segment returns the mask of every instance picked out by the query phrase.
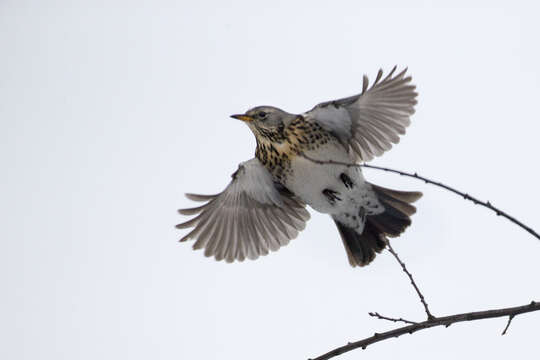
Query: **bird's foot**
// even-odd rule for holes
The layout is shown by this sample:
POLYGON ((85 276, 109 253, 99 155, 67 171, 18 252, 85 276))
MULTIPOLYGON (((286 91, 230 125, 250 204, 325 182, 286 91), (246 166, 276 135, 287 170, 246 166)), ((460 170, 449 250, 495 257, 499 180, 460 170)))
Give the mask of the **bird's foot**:
POLYGON ((327 198, 330 203, 330 204, 334 205, 336 201, 341 201, 342 199, 338 196, 340 193, 336 191, 329 189, 324 189, 322 192, 327 198))
POLYGON ((351 179, 347 174, 343 173, 341 173, 340 178, 344 184, 348 189, 351 189, 354 185, 353 181, 351 179))

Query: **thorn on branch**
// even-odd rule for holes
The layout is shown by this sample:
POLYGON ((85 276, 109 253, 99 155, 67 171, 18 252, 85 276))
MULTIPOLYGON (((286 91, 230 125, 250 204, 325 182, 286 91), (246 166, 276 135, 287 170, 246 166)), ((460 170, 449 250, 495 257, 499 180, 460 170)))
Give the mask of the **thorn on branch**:
POLYGON ((502 333, 501 334, 502 336, 506 334, 512 321, 515 316, 514 314, 510 315, 509 315, 507 323, 502 333))

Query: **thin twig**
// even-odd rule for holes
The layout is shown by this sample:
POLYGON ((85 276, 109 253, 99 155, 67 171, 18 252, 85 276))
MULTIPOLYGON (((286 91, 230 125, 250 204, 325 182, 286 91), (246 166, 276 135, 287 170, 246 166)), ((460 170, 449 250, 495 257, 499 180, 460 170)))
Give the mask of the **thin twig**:
POLYGON ((394 257, 398 262, 402 268, 402 269, 409 278, 411 283, 415 290, 424 308, 427 315, 428 321, 429 319, 433 319, 435 318, 431 313, 430 311, 427 303, 424 296, 417 285, 411 273, 408 271, 404 262, 402 262, 398 255, 392 247, 389 241, 387 241, 388 250, 394 257))
POLYGON ((434 185, 443 188, 460 196, 467 200, 472 201, 475 205, 479 205, 489 209, 495 212, 497 216, 501 216, 507 219, 525 230, 538 239, 540 239, 540 235, 531 228, 507 213, 494 206, 488 201, 484 202, 466 193, 460 191, 442 183, 434 181, 419 175, 416 173, 413 174, 401 171, 388 168, 365 164, 360 165, 360 166, 368 168, 380 170, 395 173, 404 176, 415 178, 423 181, 426 183, 434 185))
POLYGON ((421 330, 439 326, 443 326, 447 327, 454 323, 509 316, 514 317, 520 314, 532 312, 540 310, 540 302, 533 301, 529 304, 521 306, 476 312, 465 313, 436 318, 415 324, 405 326, 381 333, 376 333, 372 336, 355 342, 351 342, 346 345, 339 347, 311 360, 327 360, 342 354, 358 348, 364 349, 368 346, 375 343, 392 338, 396 338, 405 334, 412 334, 421 330))
POLYGON ((508 321, 502 333, 501 334, 501 335, 505 335, 507 332, 512 321, 515 316, 516 315, 511 315, 508 317, 508 321))
POLYGON ((395 318, 387 317, 382 315, 377 312, 369 312, 368 314, 373 317, 375 317, 382 320, 386 320, 394 322, 401 322, 409 324, 416 324, 419 322, 415 322, 401 318, 395 318))
POLYGON ((507 213, 494 206, 488 201, 484 202, 468 194, 453 188, 440 182, 435 181, 419 175, 389 168, 365 164, 359 164, 342 162, 330 160, 325 161, 314 159, 304 154, 300 155, 308 160, 321 165, 328 164, 340 165, 348 167, 362 167, 390 172, 404 176, 411 177, 442 188, 447 190, 464 198, 464 199, 472 201, 474 204, 482 206, 495 212, 497 216, 502 216, 525 230, 535 237, 540 240, 540 235, 531 228, 507 213))

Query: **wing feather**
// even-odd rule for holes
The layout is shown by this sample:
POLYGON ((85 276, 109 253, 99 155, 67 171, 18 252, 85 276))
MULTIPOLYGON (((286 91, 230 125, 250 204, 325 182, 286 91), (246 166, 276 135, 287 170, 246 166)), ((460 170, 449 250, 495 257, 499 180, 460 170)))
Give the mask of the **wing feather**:
POLYGON ((417 94, 411 77, 406 75, 406 68, 394 76, 397 67, 395 67, 383 78, 382 70, 378 71, 374 82, 370 87, 368 78, 364 74, 361 94, 319 104, 303 115, 309 121, 317 122, 326 130, 336 135, 342 143, 349 144, 349 149, 355 156, 357 160, 368 161, 392 148, 392 144, 398 144, 401 135, 405 134, 405 130, 410 124, 410 116, 414 114, 417 94))
POLYGON ((276 251, 298 235, 299 231, 304 230, 306 221, 310 218, 303 202, 299 201, 294 195, 281 187, 275 185, 270 174, 258 160, 255 158, 241 164, 232 177, 233 179, 223 192, 213 195, 185 194, 189 199, 205 203, 201 206, 178 210, 180 214, 194 217, 178 225, 179 229, 194 228, 179 241, 195 240, 193 249, 204 249, 204 256, 213 256, 217 261, 224 260, 228 262, 239 261, 246 259, 255 259, 262 255, 267 255, 270 251, 276 251))

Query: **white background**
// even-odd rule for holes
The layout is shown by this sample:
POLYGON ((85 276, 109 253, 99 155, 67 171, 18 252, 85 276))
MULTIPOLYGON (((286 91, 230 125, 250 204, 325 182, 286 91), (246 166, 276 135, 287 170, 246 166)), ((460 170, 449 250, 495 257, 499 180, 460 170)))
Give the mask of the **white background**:
MULTIPOLYGON (((365 72, 373 78, 377 70, 408 66, 419 91, 419 103, 408 132, 399 145, 372 163, 416 172, 445 182, 495 204, 535 228, 540 230, 538 154, 540 67, 538 6, 533 2, 490 2, 439 7, 430 2, 337 2, 72 1, 0 1, 0 156, 1 166, 0 321, 1 359, 306 359, 395 325, 368 317, 368 311, 421 320, 425 315, 409 283, 392 257, 385 251, 367 268, 351 268, 332 220, 314 212, 306 230, 286 247, 259 260, 233 264, 219 263, 191 250, 191 243, 176 243, 183 233, 173 226, 184 220, 175 209, 192 206, 183 192, 215 193, 224 189, 238 163, 253 157, 255 141, 245 124, 227 117, 256 105, 271 104, 292 112, 308 111, 315 103, 357 93, 365 72)), ((387 187, 425 192, 410 229, 393 244, 415 275, 436 315, 518 305, 540 299, 540 241, 490 212, 433 187, 394 175, 365 170, 368 180, 387 187)), ((499 336, 507 319, 486 320, 424 331, 343 355, 339 359, 438 358, 538 359, 540 312, 516 317, 506 337, 499 336)))

